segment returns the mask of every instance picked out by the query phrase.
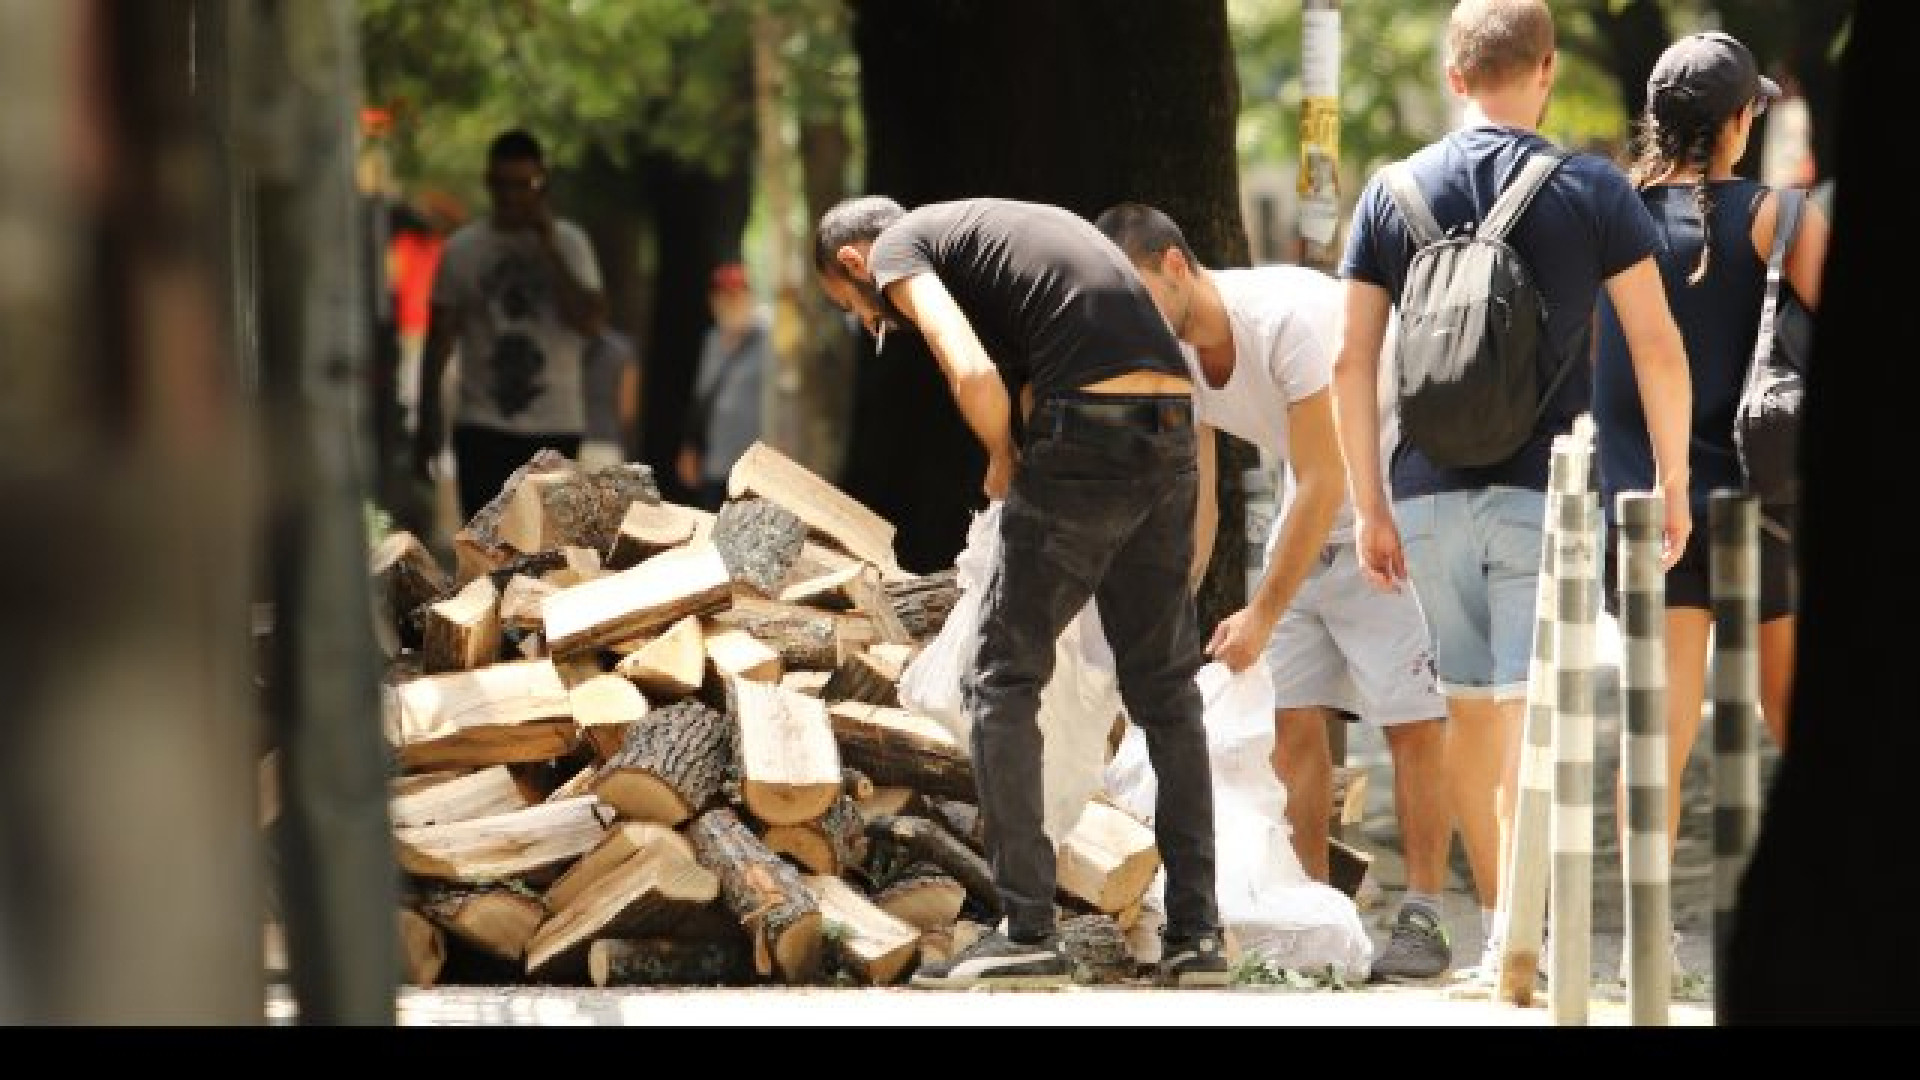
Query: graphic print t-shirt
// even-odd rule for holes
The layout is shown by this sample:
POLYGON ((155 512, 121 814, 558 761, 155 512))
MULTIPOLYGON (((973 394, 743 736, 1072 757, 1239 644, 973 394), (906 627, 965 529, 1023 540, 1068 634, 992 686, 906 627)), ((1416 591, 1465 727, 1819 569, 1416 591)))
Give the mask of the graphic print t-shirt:
MULTIPOLYGON (((460 229, 448 242, 435 277, 432 301, 435 306, 453 306, 458 312, 459 395, 454 422, 520 433, 578 433, 586 426, 582 366, 587 340, 564 321, 559 306, 559 282, 540 246, 541 240, 532 232, 501 232, 484 219, 460 229)), ((561 221, 555 223, 555 240, 563 259, 583 287, 601 289, 600 272, 585 234, 572 223, 561 221)))

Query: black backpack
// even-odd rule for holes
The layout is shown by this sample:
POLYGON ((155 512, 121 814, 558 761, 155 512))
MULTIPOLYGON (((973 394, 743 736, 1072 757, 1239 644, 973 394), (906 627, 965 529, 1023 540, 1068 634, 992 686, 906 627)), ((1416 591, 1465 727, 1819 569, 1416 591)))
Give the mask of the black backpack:
POLYGON ((1755 350, 1734 418, 1734 439, 1749 491, 1757 497, 1762 510, 1764 528, 1790 539, 1788 522, 1799 499, 1799 447, 1804 383, 1811 357, 1813 317, 1790 288, 1781 290, 1784 262, 1800 223, 1805 194, 1797 189, 1780 189, 1774 240, 1767 266, 1766 283, 1755 350))
POLYGON ((1536 358, 1540 349, 1550 347, 1546 332, 1546 305, 1526 264, 1504 239, 1563 158, 1555 154, 1534 153, 1477 226, 1466 225, 1450 236, 1441 230, 1404 161, 1386 166, 1384 187, 1396 203, 1417 247, 1400 294, 1397 348, 1398 400, 1402 439, 1439 467, 1472 468, 1495 465, 1516 453, 1531 437, 1552 396, 1572 366, 1564 359, 1543 391, 1536 358))

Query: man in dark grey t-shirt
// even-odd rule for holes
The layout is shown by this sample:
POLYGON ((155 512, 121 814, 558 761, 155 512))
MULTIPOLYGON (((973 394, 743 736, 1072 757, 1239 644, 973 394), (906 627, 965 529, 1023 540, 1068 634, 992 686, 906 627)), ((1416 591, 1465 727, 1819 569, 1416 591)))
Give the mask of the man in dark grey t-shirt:
POLYGON ((1055 925, 1056 854, 1043 830, 1042 741, 1036 717, 1061 632, 1092 596, 1114 652, 1119 686, 1130 717, 1146 731, 1159 794, 1153 828, 1167 874, 1167 921, 1157 979, 1164 985, 1223 985, 1227 980, 1215 895, 1212 784, 1195 675, 1202 658, 1188 585, 1197 481, 1191 391, 1179 347, 1127 257, 1087 221, 1060 207, 996 199, 937 203, 906 212, 889 198, 867 197, 845 201, 823 215, 816 234, 815 268, 828 295, 882 340, 891 326, 913 323, 945 372, 962 416, 988 452, 985 495, 1003 502, 1001 563, 984 596, 977 657, 963 685, 985 841, 1006 922, 945 964, 921 969, 914 984, 941 988, 1059 985, 1070 976, 1055 925), (1009 379, 1032 390, 1024 447, 1014 445, 1009 379))

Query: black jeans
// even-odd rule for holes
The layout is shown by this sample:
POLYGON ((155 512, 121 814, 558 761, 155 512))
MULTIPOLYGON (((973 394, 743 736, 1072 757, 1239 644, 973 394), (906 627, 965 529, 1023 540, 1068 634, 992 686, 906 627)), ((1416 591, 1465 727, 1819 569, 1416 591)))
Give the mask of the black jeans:
POLYGON ((1042 402, 1029 422, 1027 446, 1002 512, 1002 561, 985 595, 977 659, 963 689, 986 848, 1012 937, 1029 941, 1055 929, 1056 853, 1043 830, 1042 738, 1037 722, 1040 693, 1051 678, 1057 637, 1092 595, 1115 656, 1119 688, 1131 719, 1144 730, 1157 784, 1154 835, 1166 872, 1166 937, 1187 938, 1218 931, 1211 777, 1200 698, 1193 680, 1202 659, 1193 604, 1188 588, 1197 477, 1191 404, 1185 397, 1067 396, 1042 402))

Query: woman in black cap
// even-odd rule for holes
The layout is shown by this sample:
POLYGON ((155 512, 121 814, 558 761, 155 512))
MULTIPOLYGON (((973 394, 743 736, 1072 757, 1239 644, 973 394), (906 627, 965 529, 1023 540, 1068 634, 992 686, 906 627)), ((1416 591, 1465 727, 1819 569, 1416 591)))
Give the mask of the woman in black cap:
MULTIPOLYGON (((1778 85, 1761 74, 1749 49, 1728 34, 1713 32, 1681 37, 1662 54, 1649 78, 1646 109, 1637 132, 1637 157, 1627 171, 1664 237, 1659 263, 1672 311, 1683 332, 1691 372, 1693 412, 1689 486, 1696 521, 1706 521, 1710 492, 1745 485, 1733 437, 1733 417, 1754 349, 1780 194, 1733 171, 1746 152, 1754 120, 1781 94, 1778 85)), ((1711 615, 1710 529, 1695 529, 1682 557, 1666 575, 1666 617, 1670 847, 1680 819, 1681 776, 1700 726, 1711 615)), ((1603 295, 1600 307, 1593 404, 1602 487, 1609 519, 1617 492, 1651 489, 1654 465, 1619 319, 1603 295)), ((1761 530, 1760 703, 1775 745, 1784 747, 1793 665, 1794 588, 1792 540, 1780 530, 1761 530)), ((1827 217, 1809 199, 1785 264, 1784 281, 1810 310, 1817 304, 1828 239, 1827 217)), ((1609 588, 1609 607, 1617 609, 1617 598, 1609 588)), ((1610 567, 1618 545, 1608 545, 1610 567)))

